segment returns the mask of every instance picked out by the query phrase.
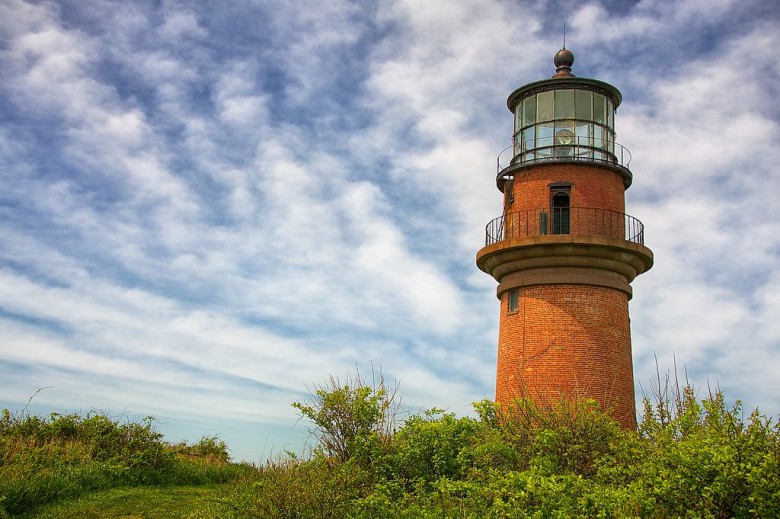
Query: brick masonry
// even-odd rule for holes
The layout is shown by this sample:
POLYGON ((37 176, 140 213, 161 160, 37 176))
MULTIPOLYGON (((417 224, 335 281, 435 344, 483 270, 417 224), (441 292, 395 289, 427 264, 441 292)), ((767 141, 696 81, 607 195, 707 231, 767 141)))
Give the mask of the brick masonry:
POLYGON ((513 183, 513 202, 505 206, 508 212, 546 208, 550 206, 550 184, 565 183, 571 184, 570 193, 570 206, 605 209, 625 213, 625 189, 622 177, 610 169, 594 165, 582 164, 557 163, 533 166, 522 170, 513 183))
POLYGON ((518 312, 508 313, 508 291, 501 296, 497 368, 496 401, 505 404, 516 398, 527 397, 543 404, 556 402, 560 399, 592 398, 597 401, 627 428, 636 427, 632 359, 627 295, 619 290, 585 285, 562 284, 519 287, 518 312))
MULTIPOLYGON (((529 397, 541 404, 556 402, 560 399, 594 398, 626 428, 636 428, 633 374, 627 292, 622 290, 594 284, 584 274, 582 280, 577 279, 576 271, 571 271, 566 283, 556 282, 519 287, 518 312, 508 313, 508 292, 500 292, 501 308, 499 331, 496 388, 496 400, 503 405, 518 397, 529 397)), ((549 208, 551 197, 550 184, 570 184, 570 206, 602 209, 625 213, 624 182, 620 174, 608 168, 589 164, 552 163, 527 167, 518 171, 512 186, 512 200, 505 199, 505 213, 549 208)), ((615 275, 608 267, 604 267, 604 275, 615 275)), ((577 232, 573 229, 572 234, 588 235, 587 231, 577 232)), ((490 252, 497 258, 500 252, 490 252)))

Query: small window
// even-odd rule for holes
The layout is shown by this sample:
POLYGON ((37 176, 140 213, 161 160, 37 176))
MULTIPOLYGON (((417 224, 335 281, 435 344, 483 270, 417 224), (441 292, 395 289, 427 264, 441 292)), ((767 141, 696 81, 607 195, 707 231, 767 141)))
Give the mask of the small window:
POLYGON ((508 291, 508 304, 507 309, 508 313, 514 313, 518 312, 519 304, 519 296, 518 289, 512 289, 508 291))

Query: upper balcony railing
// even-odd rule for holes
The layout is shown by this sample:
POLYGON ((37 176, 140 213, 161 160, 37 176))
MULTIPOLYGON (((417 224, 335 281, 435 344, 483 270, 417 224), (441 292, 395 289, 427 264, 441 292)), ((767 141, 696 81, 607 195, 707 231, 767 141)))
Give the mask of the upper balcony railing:
POLYGON ((508 213, 489 222, 486 227, 486 246, 505 240, 552 234, 595 236, 619 239, 642 245, 644 241, 644 227, 640 220, 626 214, 605 209, 573 207, 567 208, 537 209, 508 213))
POLYGON ((628 149, 617 143, 610 140, 575 136, 571 143, 563 144, 553 136, 545 137, 537 136, 532 147, 523 147, 521 142, 517 142, 501 151, 497 158, 497 174, 501 177, 501 172, 510 167, 550 162, 589 162, 605 164, 620 167, 628 172, 631 159, 631 155, 628 149))

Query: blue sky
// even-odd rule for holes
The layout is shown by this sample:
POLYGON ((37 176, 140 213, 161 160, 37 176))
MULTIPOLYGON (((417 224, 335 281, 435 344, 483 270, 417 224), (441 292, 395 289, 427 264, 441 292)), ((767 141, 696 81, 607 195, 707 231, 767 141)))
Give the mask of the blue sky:
POLYGON ((473 264, 487 222, 501 213, 501 198, 494 181, 496 155, 511 142, 512 120, 505 99, 517 86, 552 75, 552 56, 561 46, 561 23, 567 19, 567 45, 575 54, 574 74, 612 82, 624 95, 616 120, 619 143, 631 150, 634 184, 627 192, 627 212, 643 221, 656 266, 635 281, 631 311, 636 388, 650 388, 657 368, 686 370, 690 381, 702 387, 719 385, 728 396, 775 417, 780 411, 777 377, 780 372, 780 152, 777 136, 780 125, 780 12, 770 0, 598 1, 241 1, 220 3, 156 1, 26 2, 7 0, 0 4, 0 363, 0 406, 19 411, 40 387, 29 409, 39 412, 103 410, 117 417, 154 415, 171 442, 219 433, 239 459, 258 460, 286 449, 299 450, 307 437, 290 402, 307 398, 307 388, 330 377, 374 369, 397 381, 409 408, 438 406, 466 415, 472 402, 493 396, 498 312, 494 281, 473 264))

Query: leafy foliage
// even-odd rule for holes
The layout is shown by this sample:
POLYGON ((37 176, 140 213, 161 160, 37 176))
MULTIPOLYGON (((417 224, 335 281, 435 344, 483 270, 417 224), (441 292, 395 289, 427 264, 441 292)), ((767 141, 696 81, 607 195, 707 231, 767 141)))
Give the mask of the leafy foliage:
POLYGON ((319 446, 326 455, 339 461, 344 462, 357 455, 364 457, 371 456, 378 446, 389 439, 394 431, 400 406, 397 387, 388 387, 382 376, 369 386, 364 377, 358 372, 353 376, 349 374, 343 383, 338 378, 330 377, 324 384, 315 386, 307 403, 296 402, 291 405, 298 410, 302 416, 312 421, 315 425, 313 432, 319 442, 319 446))
POLYGON ((730 405, 718 390, 699 400, 693 387, 669 385, 655 393, 655 402, 645 399, 639 430, 623 430, 592 401, 561 402, 541 408, 523 399, 505 409, 488 400, 476 403, 474 417, 460 417, 436 408, 396 421, 401 411, 396 387, 388 388, 382 379, 370 384, 360 375, 342 381, 332 378, 314 390, 309 402, 292 404, 308 420, 319 443, 307 457, 289 454, 258 467, 228 463, 227 445, 216 437, 206 437, 196 444, 165 445, 150 419, 126 424, 102 415, 13 416, 6 411, 0 418, 0 518, 44 503, 101 489, 144 484, 155 485, 206 484, 231 480, 209 502, 217 517, 356 518, 695 517, 780 517, 780 424, 755 411, 745 418, 739 401, 730 405))
POLYGON ((504 409, 489 400, 475 403, 476 418, 460 417, 435 408, 410 417, 394 432, 382 421, 388 401, 381 388, 365 385, 360 378, 343 385, 333 379, 317 389, 314 405, 293 404, 315 424, 315 434, 322 442, 308 460, 290 459, 269 463, 241 508, 248 516, 315 517, 484 517, 499 518, 532 517, 780 517, 780 425, 755 412, 745 420, 739 403, 729 406, 720 391, 698 401, 691 386, 665 393, 653 403, 646 399, 639 431, 625 431, 592 401, 562 402, 540 408, 523 399, 504 409))

